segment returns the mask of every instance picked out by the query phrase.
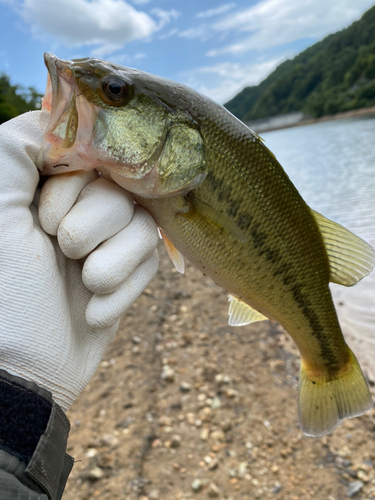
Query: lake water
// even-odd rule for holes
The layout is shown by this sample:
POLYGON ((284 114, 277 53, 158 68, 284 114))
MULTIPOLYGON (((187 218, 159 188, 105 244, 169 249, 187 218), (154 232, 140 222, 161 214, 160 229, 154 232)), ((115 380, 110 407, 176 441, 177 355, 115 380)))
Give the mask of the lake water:
MULTIPOLYGON (((267 147, 273 152, 309 206, 331 219, 343 225, 368 242, 375 248, 375 116, 322 123, 260 134, 265 139, 267 147)), ((355 286, 348 288, 333 284, 331 287, 340 320, 346 339, 360 359, 368 375, 375 381, 375 272, 355 286)))

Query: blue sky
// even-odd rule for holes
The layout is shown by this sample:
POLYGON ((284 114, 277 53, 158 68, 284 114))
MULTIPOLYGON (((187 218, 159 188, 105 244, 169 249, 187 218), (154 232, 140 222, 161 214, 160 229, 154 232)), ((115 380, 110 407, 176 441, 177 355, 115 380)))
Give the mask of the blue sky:
POLYGON ((374 0, 231 0, 222 2, 214 0, 0 0, 0 71, 9 74, 12 82, 35 87, 43 93, 45 87, 46 75, 42 54, 48 50, 65 59, 91 56, 98 57, 153 73, 190 85, 221 103, 226 102, 245 86, 258 83, 281 62, 331 33, 348 26, 374 4, 374 0))

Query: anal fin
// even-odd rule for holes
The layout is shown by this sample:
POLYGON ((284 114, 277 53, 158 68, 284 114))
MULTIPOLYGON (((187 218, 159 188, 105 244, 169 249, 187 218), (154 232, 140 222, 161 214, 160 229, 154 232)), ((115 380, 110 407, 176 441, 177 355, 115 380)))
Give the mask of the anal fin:
POLYGON ((228 324, 231 326, 241 326, 252 323, 269 319, 242 301, 229 294, 228 299, 230 303, 228 312, 229 316, 228 324))
POLYGON ((185 263, 183 255, 181 254, 165 234, 162 230, 161 228, 158 228, 166 248, 167 252, 173 263, 177 271, 181 273, 182 274, 184 274, 185 268, 185 263))

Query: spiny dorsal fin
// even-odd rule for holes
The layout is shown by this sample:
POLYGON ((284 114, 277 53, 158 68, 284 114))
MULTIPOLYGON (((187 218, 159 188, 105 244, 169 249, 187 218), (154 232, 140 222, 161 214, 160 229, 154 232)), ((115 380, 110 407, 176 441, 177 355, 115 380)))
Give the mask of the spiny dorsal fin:
POLYGON ((228 322, 230 326, 241 326, 252 323, 269 319, 263 315, 246 304, 240 300, 229 294, 228 299, 230 303, 228 312, 229 316, 228 322))
POLYGON ((352 286, 366 276, 373 270, 375 263, 375 253, 373 248, 363 240, 342 226, 326 218, 317 212, 311 210, 314 217, 320 229, 328 256, 330 267, 330 281, 336 283, 346 286, 352 286))
POLYGON ((246 242, 246 237, 243 232, 231 218, 223 214, 210 205, 205 202, 194 197, 193 195, 189 194, 189 198, 195 206, 198 211, 203 215, 207 217, 220 226, 226 229, 231 235, 233 237, 242 242, 246 242))
POLYGON ((177 271, 181 273, 182 274, 184 274, 185 266, 184 258, 183 256, 177 249, 164 233, 160 227, 159 230, 166 248, 167 252, 173 263, 177 271))

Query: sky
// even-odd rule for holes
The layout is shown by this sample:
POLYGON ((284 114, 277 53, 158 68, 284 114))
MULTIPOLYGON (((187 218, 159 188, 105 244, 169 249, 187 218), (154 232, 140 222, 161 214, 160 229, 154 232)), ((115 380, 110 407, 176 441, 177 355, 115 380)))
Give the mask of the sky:
POLYGON ((230 0, 222 2, 215 0, 0 0, 0 71, 9 75, 12 83, 33 86, 40 92, 44 92, 47 72, 43 60, 43 52, 52 52, 64 60, 92 56, 159 75, 188 85, 223 104, 233 97, 246 86, 257 84, 283 61, 294 56, 326 35, 347 27, 374 4, 374 0, 230 0))

